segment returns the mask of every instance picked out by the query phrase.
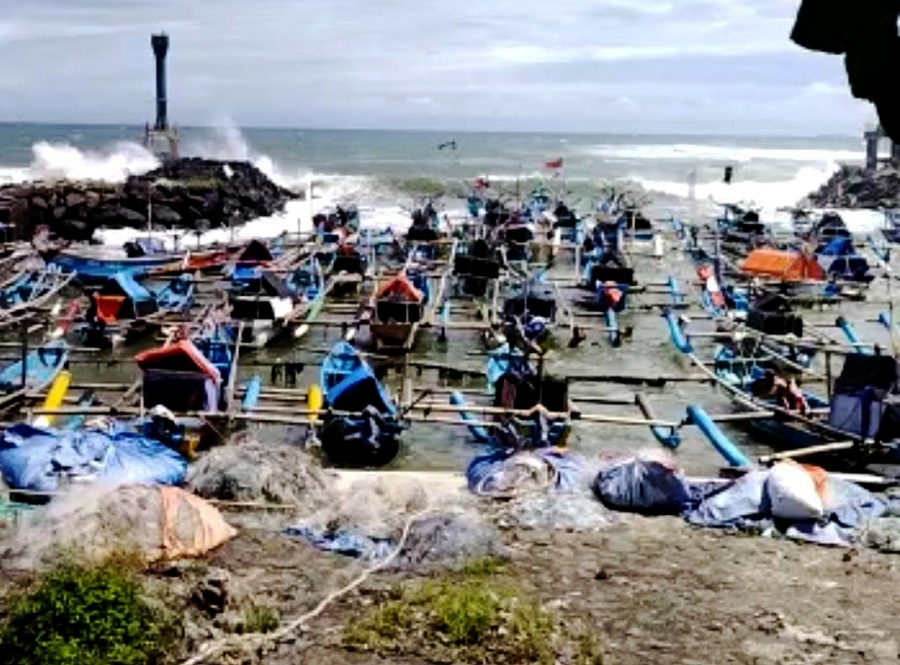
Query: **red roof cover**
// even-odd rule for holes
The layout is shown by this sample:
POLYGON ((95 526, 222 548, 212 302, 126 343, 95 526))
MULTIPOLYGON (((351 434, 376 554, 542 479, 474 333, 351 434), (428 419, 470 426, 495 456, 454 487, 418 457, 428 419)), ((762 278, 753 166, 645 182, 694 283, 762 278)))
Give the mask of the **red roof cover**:
POLYGON ((394 296, 400 296, 401 299, 411 302, 421 302, 423 299, 423 295, 408 279, 405 274, 401 273, 382 286, 377 292, 376 297, 378 299, 394 296))
POLYGON ((135 355, 135 361, 142 370, 155 369, 162 369, 172 371, 198 371, 217 383, 221 382, 221 377, 218 370, 197 348, 190 340, 185 339, 166 346, 150 349, 135 355))

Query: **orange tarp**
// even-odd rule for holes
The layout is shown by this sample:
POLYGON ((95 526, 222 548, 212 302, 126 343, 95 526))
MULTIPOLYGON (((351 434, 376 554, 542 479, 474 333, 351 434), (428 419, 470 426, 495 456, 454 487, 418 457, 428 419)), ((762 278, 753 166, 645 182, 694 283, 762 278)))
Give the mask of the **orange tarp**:
POLYGON ((757 249, 750 252, 740 267, 742 272, 753 275, 762 276, 769 276, 789 281, 814 280, 825 280, 825 272, 813 256, 796 252, 783 251, 772 249, 757 249))
POLYGON ((404 274, 400 274, 388 282, 379 289, 376 295, 376 299, 392 296, 400 296, 404 300, 411 302, 421 302, 423 298, 423 294, 408 280, 404 274))

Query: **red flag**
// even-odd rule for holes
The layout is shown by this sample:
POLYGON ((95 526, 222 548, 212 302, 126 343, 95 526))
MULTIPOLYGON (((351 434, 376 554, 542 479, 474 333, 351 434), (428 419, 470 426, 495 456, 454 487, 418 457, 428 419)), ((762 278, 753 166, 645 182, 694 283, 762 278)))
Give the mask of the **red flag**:
POLYGON ((563 164, 563 158, 562 157, 551 161, 545 162, 544 167, 548 169, 557 169, 562 168, 563 164))

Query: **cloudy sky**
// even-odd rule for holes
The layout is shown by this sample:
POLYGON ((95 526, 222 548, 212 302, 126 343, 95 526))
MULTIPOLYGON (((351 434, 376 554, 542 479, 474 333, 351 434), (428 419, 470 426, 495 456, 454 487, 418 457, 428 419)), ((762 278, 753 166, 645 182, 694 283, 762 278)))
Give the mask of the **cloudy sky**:
POLYGON ((169 80, 170 116, 182 124, 216 124, 226 117, 242 125, 337 128, 415 128, 662 133, 799 134, 834 133, 855 135, 873 115, 868 105, 850 97, 840 57, 806 52, 789 41, 797 0, 326 0, 8 0, 0 18, 0 120, 19 121, 142 123, 153 115, 153 65, 148 34, 161 29, 170 33, 169 80))

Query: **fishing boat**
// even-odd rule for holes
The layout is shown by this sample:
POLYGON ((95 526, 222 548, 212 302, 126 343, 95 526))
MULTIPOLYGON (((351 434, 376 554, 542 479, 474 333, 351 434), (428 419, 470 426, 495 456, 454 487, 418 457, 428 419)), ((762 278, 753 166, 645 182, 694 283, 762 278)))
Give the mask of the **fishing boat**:
POLYGON ((900 211, 896 210, 884 210, 884 219, 882 229, 882 233, 887 242, 894 244, 900 243, 900 211))
POLYGON ((870 267, 865 257, 857 253, 850 237, 837 236, 825 243, 820 244, 816 251, 816 259, 825 272, 828 278, 864 284, 870 283, 875 277, 870 271, 870 267))
POLYGON ((553 327, 556 323, 558 306, 555 288, 544 280, 543 274, 537 274, 512 287, 505 297, 503 308, 505 335, 510 340, 521 340, 528 346, 535 345, 545 349, 549 344, 553 327))
POLYGON ((136 277, 146 275, 151 272, 168 270, 181 265, 186 254, 153 253, 136 256, 129 255, 126 250, 103 246, 76 246, 60 250, 51 262, 65 272, 71 272, 77 274, 77 281, 84 285, 96 285, 119 273, 129 273, 136 277))
POLYGON ((779 378, 780 371, 767 366, 767 358, 731 348, 718 347, 712 363, 700 361, 681 324, 671 313, 666 313, 672 344, 715 382, 731 400, 741 415, 733 420, 761 436, 764 443, 777 450, 795 450, 821 446, 823 465, 833 470, 872 472, 900 479, 900 412, 894 402, 894 395, 900 394, 900 370, 893 357, 852 353, 846 355, 841 373, 833 385, 831 400, 826 399, 779 378))
POLYGON ((8 327, 18 322, 35 310, 45 306, 67 286, 74 278, 74 273, 65 273, 55 266, 49 266, 20 272, 0 284, 0 328, 8 327))
POLYGON ((69 347, 64 338, 78 313, 80 306, 77 301, 73 301, 67 307, 56 326, 39 345, 29 350, 26 336, 21 358, 0 369, 0 408, 14 403, 24 395, 42 391, 50 385, 68 364, 69 347))
POLYGON ((423 316, 428 294, 418 287, 427 287, 427 280, 419 276, 418 284, 414 283, 414 276, 404 271, 380 287, 373 297, 372 317, 369 323, 371 333, 377 349, 409 350, 413 345, 416 333, 423 316))
POLYGON ((26 352, 23 359, 15 361, 0 369, 0 401, 4 404, 8 403, 11 397, 22 395, 29 392, 39 392, 47 388, 66 365, 68 358, 68 346, 64 339, 59 338, 46 341, 32 350, 26 352))
POLYGON ((506 256, 509 261, 526 262, 530 259, 530 245, 535 239, 536 230, 534 221, 519 210, 515 210, 507 213, 498 226, 498 235, 506 245, 506 256))
POLYGON ((120 272, 107 279, 101 286, 90 294, 90 305, 86 316, 87 322, 82 332, 88 345, 106 348, 112 345, 118 340, 132 341, 147 332, 160 326, 169 316, 187 313, 193 303, 195 283, 189 275, 180 275, 154 286, 146 286, 136 281, 132 273, 120 272))
POLYGON ((540 368, 534 369, 526 355, 507 342, 489 353, 486 370, 488 386, 493 395, 492 406, 509 412, 493 416, 488 427, 476 420, 473 414, 474 410, 466 411, 467 403, 461 393, 455 392, 450 395, 450 403, 462 409, 460 416, 477 442, 505 449, 536 448, 565 445, 571 430, 570 409, 567 381, 545 376, 540 368))
POLYGON ((261 388, 261 377, 255 375, 248 378, 242 388, 243 394, 239 402, 235 390, 235 342, 227 327, 215 322, 215 315, 211 314, 192 330, 182 330, 183 335, 162 346, 139 353, 134 359, 141 370, 141 401, 148 410, 147 416, 132 424, 144 435, 164 442, 190 456, 198 448, 224 442, 224 436, 233 429, 232 415, 238 411, 246 413, 256 408, 261 388))
POLYGON ((804 239, 811 240, 820 245, 828 243, 837 238, 852 238, 852 234, 841 216, 837 212, 829 211, 822 214, 818 219, 813 222, 809 231, 805 234, 804 239))
POLYGON ((276 258, 268 245, 257 239, 253 239, 233 254, 224 270, 224 274, 233 284, 245 281, 250 281, 258 279, 261 270, 271 265, 276 258))
POLYGON ((482 297, 486 294, 491 281, 497 279, 500 275, 503 264, 503 257, 497 246, 492 246, 486 239, 477 239, 467 243, 459 243, 453 257, 453 274, 460 286, 460 290, 464 294, 476 297, 482 297))
POLYGON ((579 243, 583 241, 583 222, 570 207, 560 200, 553 209, 552 214, 553 223, 552 228, 554 232, 562 242, 579 243))
POLYGON ((446 247, 441 247, 439 241, 446 239, 447 235, 443 222, 432 200, 427 200, 424 205, 413 210, 411 214, 411 224, 405 235, 406 246, 412 246, 418 257, 424 260, 434 260, 446 254, 446 247))
POLYGON ((280 276, 270 270, 254 268, 252 273, 242 270, 239 275, 233 275, 229 300, 235 331, 241 330, 240 343, 261 348, 284 334, 288 328, 288 320, 294 311, 294 295, 280 276))
POLYGON ((320 377, 327 409, 323 415, 320 436, 322 451, 330 464, 341 467, 379 467, 390 463, 399 452, 401 434, 404 428, 396 406, 372 369, 350 344, 339 342, 328 355, 323 363, 320 377))
POLYGON ((761 220, 757 210, 740 206, 735 204, 725 204, 721 215, 717 218, 716 222, 722 242, 747 247, 758 245, 760 241, 768 236, 768 228, 761 220))

